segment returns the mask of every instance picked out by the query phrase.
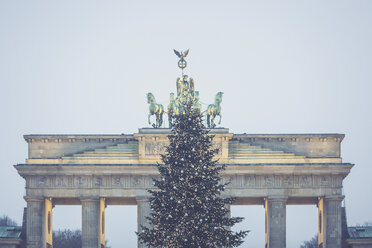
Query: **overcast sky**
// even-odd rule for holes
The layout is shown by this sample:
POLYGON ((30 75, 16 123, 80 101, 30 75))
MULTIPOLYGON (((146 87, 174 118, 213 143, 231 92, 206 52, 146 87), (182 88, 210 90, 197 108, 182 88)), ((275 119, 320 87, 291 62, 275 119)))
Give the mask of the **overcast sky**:
MULTIPOLYGON (((138 128, 147 126, 147 106, 145 96, 148 91, 154 93, 157 101, 167 106, 170 92, 176 92, 176 79, 180 74, 172 48, 183 50, 190 48, 186 73, 193 77, 202 102, 211 104, 217 91, 225 92, 222 104, 222 126, 235 133, 344 133, 346 137, 342 143, 342 161, 356 164, 344 182, 344 193, 346 197, 348 224, 353 225, 372 219, 371 111, 372 1, 297 1, 86 1, 0 1, 0 114, 1 118, 0 163, 0 215, 6 214, 20 223, 24 205, 24 182, 12 165, 24 162, 27 156, 27 145, 22 134, 116 134, 137 132, 138 128)), ((107 236, 113 248, 135 247, 136 211, 135 206, 109 207, 107 209, 107 236)), ((311 238, 317 231, 317 210, 315 206, 288 206, 287 211, 287 248, 299 247, 301 241, 311 238)), ((262 206, 233 207, 233 215, 245 216, 246 220, 238 227, 251 230, 244 247, 264 247, 264 210, 262 206)), ((80 228, 81 207, 56 206, 54 213, 53 228, 80 228)))

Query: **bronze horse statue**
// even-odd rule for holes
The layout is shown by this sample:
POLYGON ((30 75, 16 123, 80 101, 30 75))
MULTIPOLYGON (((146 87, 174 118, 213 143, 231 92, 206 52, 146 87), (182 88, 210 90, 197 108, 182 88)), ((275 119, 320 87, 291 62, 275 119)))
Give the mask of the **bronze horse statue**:
POLYGON ((199 97, 199 91, 195 91, 194 96, 193 109, 194 107, 195 111, 196 109, 198 114, 202 114, 202 107, 199 101, 200 100, 199 97))
POLYGON ((220 125, 222 116, 221 113, 221 107, 220 105, 222 101, 223 92, 218 92, 215 97, 215 101, 214 104, 212 104, 208 105, 206 113, 207 117, 207 124, 208 128, 215 128, 216 124, 215 125, 214 120, 217 115, 220 117, 218 125, 219 123, 220 125))
POLYGON ((167 108, 168 119, 169 123, 169 128, 172 128, 173 126, 173 120, 175 116, 179 115, 180 111, 180 109, 174 97, 174 93, 170 93, 170 102, 167 108))
POLYGON ((149 106, 148 123, 151 124, 150 118, 152 114, 156 116, 156 124, 151 125, 155 128, 159 128, 162 126, 163 120, 164 108, 162 104, 157 104, 154 96, 152 93, 148 93, 147 96, 147 103, 150 104, 149 106))

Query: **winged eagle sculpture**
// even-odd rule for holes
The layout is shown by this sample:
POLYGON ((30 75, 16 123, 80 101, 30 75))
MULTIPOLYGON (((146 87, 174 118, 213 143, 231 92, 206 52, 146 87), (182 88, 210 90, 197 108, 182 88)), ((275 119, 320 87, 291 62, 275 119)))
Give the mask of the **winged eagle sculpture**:
POLYGON ((178 66, 181 70, 182 68, 182 75, 183 73, 183 69, 186 68, 187 64, 186 60, 184 58, 188 55, 189 51, 189 49, 185 50, 187 51, 182 52, 182 51, 180 52, 174 49, 173 49, 175 54, 180 58, 178 62, 178 66))
POLYGON ((173 49, 175 54, 181 59, 185 58, 188 54, 189 50, 188 48, 185 52, 180 51, 182 52, 176 51, 178 50, 173 49))

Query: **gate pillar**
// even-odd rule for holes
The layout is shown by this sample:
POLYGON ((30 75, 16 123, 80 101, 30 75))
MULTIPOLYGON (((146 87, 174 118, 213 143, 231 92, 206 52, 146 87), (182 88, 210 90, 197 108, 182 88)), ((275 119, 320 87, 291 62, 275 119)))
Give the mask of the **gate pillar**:
POLYGON ((286 248, 286 207, 287 197, 269 197, 265 199, 265 248, 286 248))
POLYGON ((318 205, 318 234, 319 238, 318 243, 320 248, 338 248, 342 246, 342 221, 341 217, 342 209, 342 201, 344 198, 344 196, 328 196, 319 198, 318 205))
MULTIPOLYGON (((146 217, 150 215, 151 209, 150 202, 148 198, 137 198, 137 229, 139 234, 142 230, 141 225, 144 226, 149 227, 150 225, 147 220, 146 217)), ((146 247, 143 243, 138 241, 138 248, 142 248, 146 247)))
POLYGON ((104 198, 81 198, 82 208, 82 248, 105 248, 105 202, 104 198))
POLYGON ((47 248, 52 247, 52 202, 50 198, 25 197, 27 204, 27 211, 26 230, 27 238, 26 242, 27 244, 27 248, 47 248))

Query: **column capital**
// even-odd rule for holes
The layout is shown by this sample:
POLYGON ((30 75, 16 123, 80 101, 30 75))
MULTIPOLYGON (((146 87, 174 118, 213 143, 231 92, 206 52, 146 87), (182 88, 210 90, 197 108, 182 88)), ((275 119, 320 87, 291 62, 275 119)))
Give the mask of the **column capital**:
POLYGON ((37 197, 33 196, 24 196, 24 200, 27 202, 40 202, 44 201, 45 198, 41 196, 35 196, 37 197))
POLYGON ((96 202, 100 201, 100 197, 80 197, 80 201, 83 202, 96 202))
POLYGON ((288 196, 268 196, 263 199, 270 201, 271 202, 275 201, 280 202, 287 202, 288 198, 288 196))
POLYGON ((344 195, 331 195, 327 196, 328 195, 324 196, 324 199, 327 201, 343 201, 345 197, 344 195))
POLYGON ((150 198, 148 197, 136 197, 137 204, 139 202, 150 202, 150 198))

